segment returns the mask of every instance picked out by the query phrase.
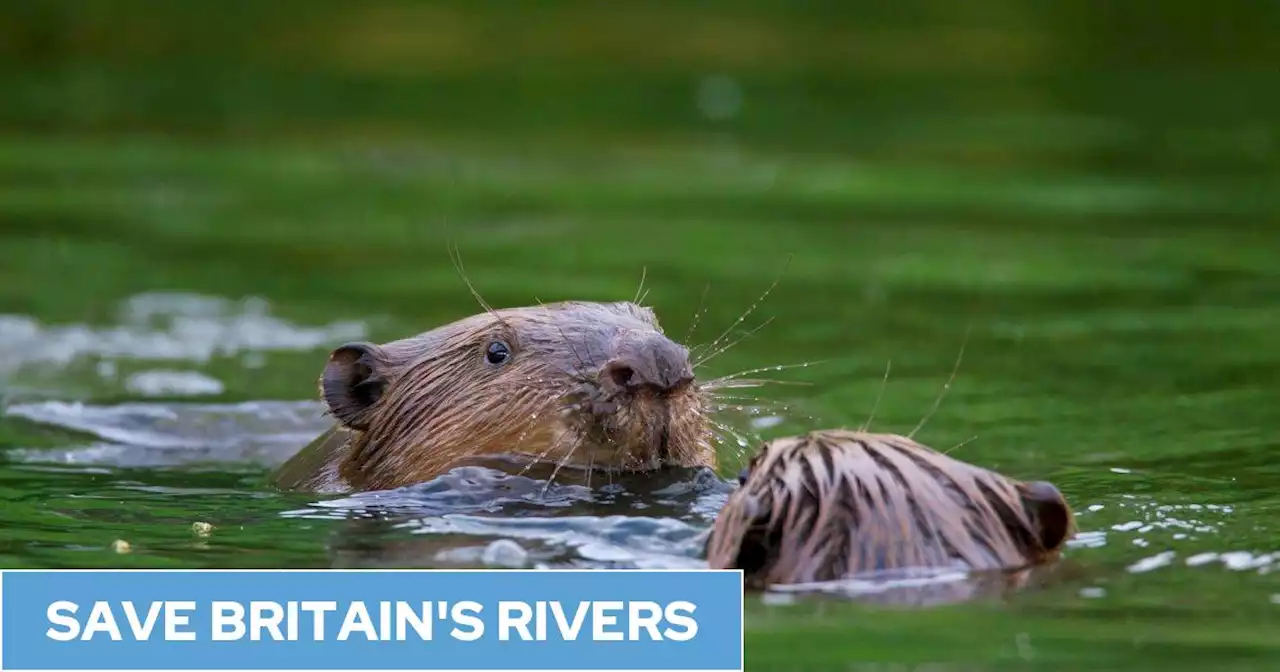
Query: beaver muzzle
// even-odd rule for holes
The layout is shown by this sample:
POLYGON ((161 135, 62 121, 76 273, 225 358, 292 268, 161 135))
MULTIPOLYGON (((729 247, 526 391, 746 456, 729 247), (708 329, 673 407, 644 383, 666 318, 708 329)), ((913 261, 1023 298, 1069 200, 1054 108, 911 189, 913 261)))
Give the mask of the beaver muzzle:
POLYGON ((626 461, 634 466, 651 466, 669 460, 670 427, 683 410, 682 400, 693 393, 695 378, 688 350, 657 332, 627 332, 617 340, 612 355, 601 367, 597 377, 598 392, 590 408, 608 441, 628 454, 626 461))
POLYGON ((692 383, 694 376, 687 349, 658 334, 646 334, 641 337, 625 339, 616 356, 604 365, 602 378, 606 379, 619 389, 633 394, 644 389, 657 394, 664 394, 676 391, 692 383))

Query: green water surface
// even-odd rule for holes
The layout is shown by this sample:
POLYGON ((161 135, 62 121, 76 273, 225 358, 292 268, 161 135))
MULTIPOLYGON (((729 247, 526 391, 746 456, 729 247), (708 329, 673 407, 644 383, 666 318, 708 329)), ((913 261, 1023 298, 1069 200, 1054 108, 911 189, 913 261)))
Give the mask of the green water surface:
MULTIPOLYGON (((685 335, 709 286, 693 343, 711 342, 780 277, 776 290, 734 333, 773 320, 708 366, 717 373, 822 359, 822 364, 776 373, 794 383, 760 390, 794 409, 768 436, 809 427, 862 424, 881 395, 873 428, 907 433, 930 411, 964 349, 953 385, 917 437, 966 460, 1018 477, 1052 480, 1079 511, 1082 535, 1061 581, 1005 602, 890 613, 846 604, 748 605, 747 669, 879 669, 871 661, 1054 664, 1064 669, 1275 669, 1280 660, 1280 554, 1280 466, 1280 190, 1280 11, 1275 3, 717 3, 455 2, 99 3, 14 0, 0 9, 0 312, 47 325, 111 325, 122 300, 152 290, 267 299, 274 314, 302 325, 364 320, 375 340, 397 338, 477 311, 446 250, 456 243, 475 286, 492 305, 632 298, 644 273, 648 299, 672 335, 685 335)), ((271 491, 258 464, 207 468, 42 467, 4 457, 9 449, 79 445, 83 435, 0 418, 0 567, 329 567, 338 522, 281 517, 312 498, 271 491), (192 535, 194 521, 215 525, 211 537, 192 535)), ((325 349, 272 353, 251 367, 235 356, 178 365, 218 378, 226 388, 208 401, 312 399, 325 349)), ((0 368, 7 404, 33 397, 115 404, 135 397, 80 360, 0 368)), ((153 366, 125 358, 114 363, 123 373, 153 366)), ((0 344, 0 355, 17 363, 25 354, 0 344)), ((388 530, 361 543, 394 545, 388 530)), ((741 457, 726 450, 726 475, 741 457)))

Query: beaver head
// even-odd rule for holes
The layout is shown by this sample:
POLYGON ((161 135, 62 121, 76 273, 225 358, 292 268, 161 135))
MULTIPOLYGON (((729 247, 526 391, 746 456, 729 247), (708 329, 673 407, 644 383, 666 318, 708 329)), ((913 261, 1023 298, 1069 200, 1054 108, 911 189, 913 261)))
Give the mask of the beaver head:
POLYGON ((962 567, 973 571, 1023 568, 1054 559, 1074 529, 1074 516, 1058 489, 1046 482, 1022 483, 954 459, 902 436, 831 430, 778 439, 765 444, 739 476, 741 487, 731 495, 717 518, 707 541, 707 559, 712 568, 742 569, 750 587, 838 580, 880 570, 962 567))
POLYGON ((668 466, 714 466, 715 459, 703 393, 697 385, 687 349, 665 336, 652 310, 630 303, 567 302, 540 306, 487 311, 409 338, 384 344, 350 343, 334 349, 320 379, 321 396, 328 409, 348 432, 333 471, 352 488, 383 489, 427 480, 443 472, 461 458, 499 454, 523 454, 564 465, 603 470, 638 471, 668 466))

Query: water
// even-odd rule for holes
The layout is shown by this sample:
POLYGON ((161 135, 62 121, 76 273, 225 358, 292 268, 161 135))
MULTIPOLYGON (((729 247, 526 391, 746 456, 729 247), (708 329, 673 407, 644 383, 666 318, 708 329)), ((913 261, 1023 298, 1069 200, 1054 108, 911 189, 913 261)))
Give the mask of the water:
POLYGON ((1129 3, 1104 9, 1076 3, 807 3, 803 9, 759 2, 602 8, 590 3, 372 3, 112 5, 14 1, 0 15, 0 404, 0 567, 689 566, 740 462, 758 439, 841 424, 907 433, 929 415, 917 438, 985 468, 1055 483, 1077 510, 1081 527, 1061 566, 1012 595, 944 573, 822 587, 817 597, 781 590, 747 603, 749 668, 898 669, 871 661, 1045 664, 1066 668, 1274 669, 1280 590, 1277 387, 1279 377, 1280 93, 1275 7, 1258 3, 1129 3), (399 338, 479 310, 448 259, 455 244, 477 289, 494 305, 632 298, 641 279, 669 335, 705 346, 727 329, 742 341, 707 364, 706 376, 814 361, 763 374, 781 383, 740 392, 760 413, 735 412, 720 474, 670 473, 658 481, 552 486, 498 462, 402 490, 343 497, 277 492, 268 483, 269 469, 326 428, 314 389, 327 349, 347 340, 399 338), (977 601, 903 612, 866 606, 905 594, 938 606, 960 596, 977 601), (777 278, 778 286, 746 321, 734 322, 777 278))

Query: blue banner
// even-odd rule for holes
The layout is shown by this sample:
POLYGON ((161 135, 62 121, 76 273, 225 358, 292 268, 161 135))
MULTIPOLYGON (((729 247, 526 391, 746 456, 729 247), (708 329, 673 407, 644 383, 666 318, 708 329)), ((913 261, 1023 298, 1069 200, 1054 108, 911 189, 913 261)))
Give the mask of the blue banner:
POLYGON ((0 670, 405 670, 742 670, 743 598, 741 572, 701 570, 380 570, 170 571, 25 570, 0 572, 0 670))

